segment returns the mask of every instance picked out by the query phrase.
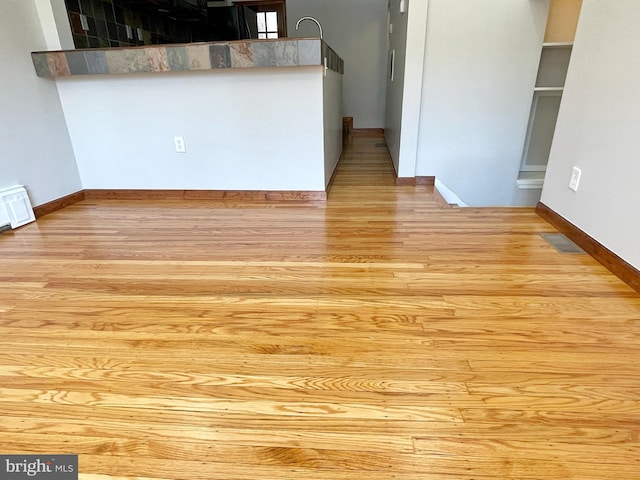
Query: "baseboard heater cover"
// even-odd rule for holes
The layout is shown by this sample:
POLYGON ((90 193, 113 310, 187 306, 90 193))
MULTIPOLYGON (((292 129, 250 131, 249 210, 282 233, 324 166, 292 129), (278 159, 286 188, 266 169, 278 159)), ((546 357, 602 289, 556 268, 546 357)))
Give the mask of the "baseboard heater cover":
POLYGON ((35 221, 35 215, 26 190, 24 186, 19 185, 8 188, 0 189, 0 226, 8 222, 10 227, 14 229, 29 223, 35 221))

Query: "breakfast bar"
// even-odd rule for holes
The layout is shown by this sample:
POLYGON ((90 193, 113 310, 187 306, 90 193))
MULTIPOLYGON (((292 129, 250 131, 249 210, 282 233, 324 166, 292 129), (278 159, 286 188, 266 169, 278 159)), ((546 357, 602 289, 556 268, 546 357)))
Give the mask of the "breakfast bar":
POLYGON ((275 40, 253 40, 40 52, 31 53, 35 71, 43 80, 56 82, 83 184, 89 190, 177 190, 290 192, 293 196, 311 192, 324 193, 341 153, 342 143, 342 77, 345 69, 342 59, 320 38, 284 38, 275 40))

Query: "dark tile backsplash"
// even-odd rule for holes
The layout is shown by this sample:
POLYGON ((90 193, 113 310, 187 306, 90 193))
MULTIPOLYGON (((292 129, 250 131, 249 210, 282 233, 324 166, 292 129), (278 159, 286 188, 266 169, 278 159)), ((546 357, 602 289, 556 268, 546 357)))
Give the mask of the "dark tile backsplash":
POLYGON ((138 11, 125 5, 122 0, 65 0, 76 48, 94 48, 121 47, 154 44, 179 43, 186 43, 190 41, 190 33, 188 25, 168 18, 138 11), (88 29, 83 28, 80 15, 86 15, 88 29), (142 31, 143 40, 139 40, 138 29, 142 31), (128 36, 127 26, 131 28, 128 36))

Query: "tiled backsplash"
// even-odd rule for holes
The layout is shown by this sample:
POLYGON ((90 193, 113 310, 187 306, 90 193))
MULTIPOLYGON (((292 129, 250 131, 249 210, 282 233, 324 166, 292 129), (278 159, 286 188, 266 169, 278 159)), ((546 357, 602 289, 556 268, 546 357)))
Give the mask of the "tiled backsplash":
POLYGON ((76 48, 93 48, 120 47, 155 44, 174 43, 184 43, 190 41, 190 34, 188 25, 168 18, 136 11, 123 5, 122 0, 65 0, 71 27, 76 48))

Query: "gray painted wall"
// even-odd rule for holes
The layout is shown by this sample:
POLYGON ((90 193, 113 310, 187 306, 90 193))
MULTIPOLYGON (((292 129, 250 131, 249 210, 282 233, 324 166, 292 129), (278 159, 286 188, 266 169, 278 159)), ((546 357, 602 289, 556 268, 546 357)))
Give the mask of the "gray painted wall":
POLYGON ((640 137, 638 130, 640 123, 640 42, 640 3, 636 0, 619 0, 606 2, 599 0, 584 0, 542 195, 542 202, 636 267, 640 269, 640 213, 636 209, 640 201, 640 137), (573 165, 582 169, 581 183, 577 192, 570 190, 568 185, 573 165))
POLYGON ((400 160, 400 149, 402 125, 403 96, 404 90, 405 70, 407 46, 408 14, 399 12, 400 0, 390 0, 390 11, 389 20, 393 27, 393 31, 389 35, 389 49, 387 53, 387 75, 385 121, 385 137, 396 172, 399 172, 400 160), (391 52, 394 52, 394 77, 392 82, 390 78, 391 52))
POLYGON ((427 23, 429 0, 407 0, 405 13, 400 12, 400 0, 392 0, 390 4, 391 8, 391 15, 394 25, 391 40, 392 47, 400 50, 396 63, 395 81, 387 83, 387 106, 385 135, 398 177, 414 177, 416 173, 416 163, 420 130, 420 122, 422 99, 422 89, 424 66, 425 40, 427 33, 427 23))
POLYGON ((470 206, 501 206, 527 203, 527 191, 519 190, 516 185, 550 0, 430 0, 429 5, 419 140, 415 175, 423 176, 434 175, 470 206))
POLYGON ((82 189, 55 82, 37 77, 30 56, 31 51, 46 50, 46 44, 34 0, 3 0, 0 18, 0 134, 0 141, 3 147, 0 157, 0 188, 20 184, 25 185, 33 205, 36 206, 82 189))
POLYGON ((429 0, 407 0, 405 13, 400 12, 400 0, 390 0, 390 19, 393 25, 393 31, 390 35, 390 47, 396 50, 396 63, 394 81, 387 80, 387 102, 385 116, 385 136, 398 177, 414 177, 416 173, 416 165, 423 85, 423 72, 425 52, 425 42, 429 0))
POLYGON ((301 24, 299 32, 295 30, 296 21, 303 16, 312 16, 318 19, 324 29, 324 40, 345 60, 344 89, 344 116, 354 116, 354 128, 384 128, 384 118, 386 75, 386 36, 387 0, 287 0, 287 25, 289 37, 318 37, 318 29, 312 22, 306 21, 301 24))
POLYGON ((343 95, 343 75, 331 70, 328 70, 323 80, 323 120, 324 132, 325 188, 329 184, 342 153, 342 141, 343 119, 342 111, 343 103, 342 99, 343 95))

